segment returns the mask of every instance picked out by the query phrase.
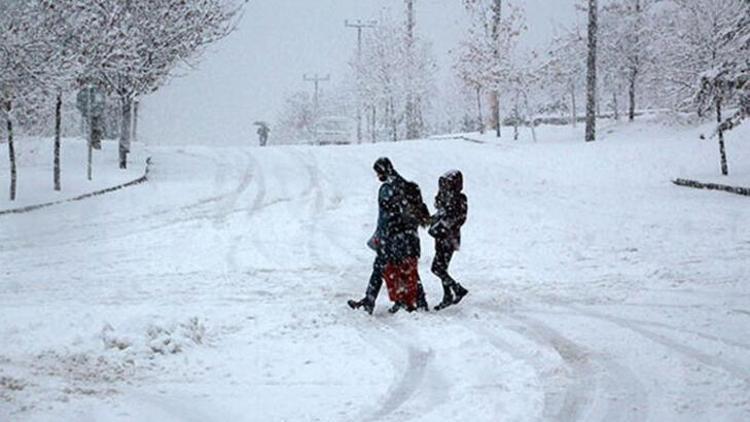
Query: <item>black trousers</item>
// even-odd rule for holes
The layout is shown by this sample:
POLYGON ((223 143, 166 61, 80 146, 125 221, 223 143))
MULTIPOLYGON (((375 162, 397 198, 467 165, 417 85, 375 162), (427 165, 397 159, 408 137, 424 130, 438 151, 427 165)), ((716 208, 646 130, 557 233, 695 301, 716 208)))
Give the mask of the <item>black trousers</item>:
POLYGON ((379 250, 373 264, 373 268, 366 292, 366 297, 370 302, 374 304, 383 283, 383 275, 387 262, 385 254, 379 250))
POLYGON ((441 280, 443 287, 455 286, 456 282, 448 273, 450 262, 455 252, 455 248, 450 241, 439 239, 437 239, 435 243, 435 255, 433 261, 431 271, 441 280))

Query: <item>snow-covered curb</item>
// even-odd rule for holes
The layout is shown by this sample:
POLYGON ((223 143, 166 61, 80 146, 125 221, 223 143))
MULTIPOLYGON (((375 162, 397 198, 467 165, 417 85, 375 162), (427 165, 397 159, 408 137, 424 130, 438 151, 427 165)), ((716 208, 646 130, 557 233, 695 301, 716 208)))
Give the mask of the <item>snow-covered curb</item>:
POLYGON ((673 181, 675 185, 700 189, 714 190, 723 191, 740 195, 750 196, 750 188, 733 186, 714 183, 704 183, 692 180, 686 179, 677 179, 673 181))
POLYGON ((481 144, 488 144, 487 142, 480 140, 461 135, 457 135, 453 136, 434 136, 429 139, 436 140, 458 140, 481 144))
POLYGON ((141 184, 147 181, 151 163, 151 157, 147 157, 144 173, 141 177, 128 182, 92 192, 84 194, 71 198, 45 203, 31 205, 23 207, 4 210, 0 210, 0 216, 10 214, 17 214, 24 213, 52 206, 70 202, 78 201, 89 198, 102 195, 129 187, 141 184))

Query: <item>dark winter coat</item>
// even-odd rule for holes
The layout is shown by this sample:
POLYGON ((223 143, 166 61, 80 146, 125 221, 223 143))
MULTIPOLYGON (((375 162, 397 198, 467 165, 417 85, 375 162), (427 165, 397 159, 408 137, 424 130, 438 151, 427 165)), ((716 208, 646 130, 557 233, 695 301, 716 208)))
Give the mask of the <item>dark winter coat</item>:
POLYGON ((466 223, 468 208, 468 203, 466 195, 462 193, 463 185, 463 178, 461 172, 455 170, 445 174, 440 178, 439 185, 439 191, 435 198, 436 213, 432 218, 432 223, 428 233, 438 241, 447 243, 455 250, 459 250, 461 241, 461 227, 466 223))
POLYGON ((419 257, 421 252, 418 232, 419 220, 409 215, 405 210, 404 203, 409 200, 406 196, 406 186, 408 182, 394 171, 380 187, 378 200, 379 208, 378 224, 375 233, 368 244, 372 248, 384 254, 389 262, 399 262, 409 257, 419 257))

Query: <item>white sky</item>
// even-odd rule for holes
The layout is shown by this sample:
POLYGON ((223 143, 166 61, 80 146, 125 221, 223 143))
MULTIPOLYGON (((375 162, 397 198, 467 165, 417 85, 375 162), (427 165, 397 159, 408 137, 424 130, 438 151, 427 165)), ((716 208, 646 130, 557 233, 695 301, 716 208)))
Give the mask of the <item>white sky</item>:
MULTIPOLYGON (((141 138, 150 143, 195 143, 219 145, 257 142, 253 121, 264 120, 274 122, 286 95, 292 91, 312 88, 301 80, 304 73, 330 74, 335 81, 345 75, 347 61, 353 53, 356 43, 356 31, 344 27, 344 19, 374 19, 385 6, 396 15, 405 12, 404 0, 251 0, 246 6, 245 14, 238 31, 212 48, 201 61, 197 69, 190 69, 144 101, 141 117, 141 138)), ((449 71, 451 60, 449 53, 464 32, 462 0, 416 0, 418 31, 431 42, 443 74, 449 71)), ((525 8, 529 30, 524 42, 525 49, 543 46, 561 25, 572 25, 577 17, 573 6, 576 0, 515 0, 525 8)))

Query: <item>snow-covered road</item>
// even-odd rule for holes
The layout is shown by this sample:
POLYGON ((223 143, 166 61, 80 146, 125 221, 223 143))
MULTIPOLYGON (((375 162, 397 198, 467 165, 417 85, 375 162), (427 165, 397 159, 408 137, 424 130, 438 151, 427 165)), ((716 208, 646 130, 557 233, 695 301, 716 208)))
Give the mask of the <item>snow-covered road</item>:
MULTIPOLYGON (((673 187, 668 180, 690 170, 712 172, 713 145, 683 141, 679 135, 649 140, 649 127, 619 129, 596 146, 570 142, 482 144, 448 140, 333 148, 296 147, 250 148, 152 148, 153 169, 150 183, 103 197, 0 219, 0 420, 271 420, 662 421, 750 419, 750 235, 748 198, 673 187), (464 170, 470 207, 463 249, 455 258, 453 272, 472 292, 461 305, 441 312, 388 315, 386 294, 382 294, 374 316, 350 310, 344 302, 362 296, 373 256, 364 244, 375 224, 377 183, 370 165, 379 156, 388 154, 404 175, 419 182, 427 199, 435 194, 438 176, 452 167, 464 170)), ((423 232, 422 278, 431 303, 440 301, 440 283, 428 272, 432 245, 423 232)))

